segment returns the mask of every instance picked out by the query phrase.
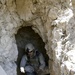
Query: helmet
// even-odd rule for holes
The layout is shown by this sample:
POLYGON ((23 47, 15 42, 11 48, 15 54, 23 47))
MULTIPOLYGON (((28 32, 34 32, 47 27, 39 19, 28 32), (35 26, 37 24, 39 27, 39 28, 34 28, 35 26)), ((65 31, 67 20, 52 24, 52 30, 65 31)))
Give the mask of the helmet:
POLYGON ((26 52, 30 52, 34 50, 34 46, 30 43, 25 46, 25 50, 26 52))

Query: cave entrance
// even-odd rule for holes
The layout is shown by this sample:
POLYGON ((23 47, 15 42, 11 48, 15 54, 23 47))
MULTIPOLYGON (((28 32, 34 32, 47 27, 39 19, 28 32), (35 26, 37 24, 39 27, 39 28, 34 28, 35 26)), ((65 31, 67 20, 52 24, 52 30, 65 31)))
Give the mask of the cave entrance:
POLYGON ((41 52, 42 52, 43 55, 45 59, 46 64, 48 67, 48 62, 49 58, 47 54, 46 55, 46 51, 44 47, 45 47, 45 45, 40 36, 36 33, 34 31, 29 25, 28 27, 24 27, 20 28, 15 36, 18 50, 18 54, 17 63, 17 75, 23 75, 25 74, 21 73, 19 67, 20 69, 20 63, 21 59, 24 54, 24 49, 26 44, 28 43, 32 43, 35 47, 37 49, 41 52))

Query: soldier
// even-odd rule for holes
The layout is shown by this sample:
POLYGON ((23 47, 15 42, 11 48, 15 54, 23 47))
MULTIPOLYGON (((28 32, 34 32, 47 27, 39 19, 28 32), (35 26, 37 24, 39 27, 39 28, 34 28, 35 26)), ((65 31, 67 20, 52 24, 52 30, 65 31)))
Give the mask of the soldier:
POLYGON ((20 65, 20 70, 21 72, 26 74, 27 75, 39 75, 37 74, 42 73, 45 67, 45 63, 44 58, 42 54, 43 53, 38 52, 40 51, 35 50, 34 46, 30 43, 26 45, 25 50, 26 53, 22 58, 20 65))

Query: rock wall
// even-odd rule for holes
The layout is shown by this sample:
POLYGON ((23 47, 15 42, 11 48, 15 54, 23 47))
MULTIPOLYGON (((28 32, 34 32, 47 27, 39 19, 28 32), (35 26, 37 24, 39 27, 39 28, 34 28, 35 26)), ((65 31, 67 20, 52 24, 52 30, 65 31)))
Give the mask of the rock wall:
POLYGON ((18 26, 22 25, 21 24, 21 20, 20 20, 18 15, 16 13, 15 8, 16 6, 14 1, 10 0, 0 0, 0 64, 3 68, 7 74, 8 75, 17 75, 16 70, 17 67, 15 61, 17 60, 17 56, 18 54, 16 42, 14 34, 17 32, 18 28, 18 26))
POLYGON ((75 62, 74 58, 75 54, 75 42, 74 44, 75 38, 75 20, 75 1, 73 0, 0 0, 0 64, 7 74, 8 75, 17 75, 16 69, 17 67, 15 62, 17 59, 18 52, 15 37, 16 32, 17 34, 18 29, 19 29, 24 26, 32 26, 32 28, 35 32, 39 34, 45 44, 45 47, 50 60, 49 59, 50 74, 53 75, 74 75, 75 73, 75 62), (14 53, 14 57, 13 55, 14 53))

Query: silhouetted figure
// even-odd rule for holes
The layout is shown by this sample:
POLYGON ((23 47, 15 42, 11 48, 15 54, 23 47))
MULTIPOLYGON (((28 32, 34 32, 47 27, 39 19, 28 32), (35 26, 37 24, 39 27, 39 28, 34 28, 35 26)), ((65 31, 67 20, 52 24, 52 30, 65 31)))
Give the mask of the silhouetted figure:
POLYGON ((20 65, 20 70, 21 72, 26 74, 27 75, 40 75, 43 71, 45 67, 45 63, 44 58, 42 54, 43 53, 38 52, 40 51, 35 50, 34 46, 30 43, 26 45, 25 48, 25 54, 22 58, 20 65))

